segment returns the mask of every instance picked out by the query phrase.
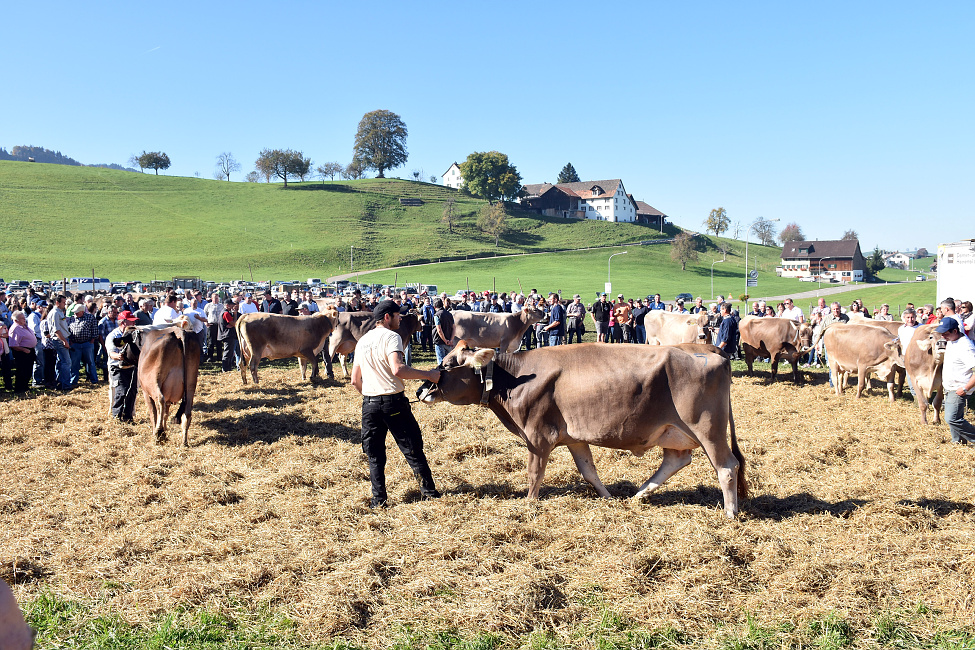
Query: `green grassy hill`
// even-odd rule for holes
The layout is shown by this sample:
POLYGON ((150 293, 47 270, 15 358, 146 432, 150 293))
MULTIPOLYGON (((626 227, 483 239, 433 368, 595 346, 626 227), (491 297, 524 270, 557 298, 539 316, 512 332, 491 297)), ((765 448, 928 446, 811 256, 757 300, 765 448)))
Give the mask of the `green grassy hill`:
POLYGON ((0 278, 47 279, 91 273, 116 280, 164 278, 189 274, 222 281, 238 278, 273 279, 324 277, 349 271, 350 246, 354 247, 355 268, 367 269, 444 258, 618 244, 660 236, 656 230, 642 225, 571 221, 541 217, 517 211, 509 217, 510 230, 495 249, 494 240, 476 229, 476 213, 485 203, 438 185, 392 179, 295 183, 286 190, 279 184, 231 183, 205 179, 159 176, 93 168, 0 161, 0 227, 24 241, 24 246, 8 246, 0 265, 0 278), (440 221, 446 196, 454 196, 461 219, 451 235, 440 221), (399 198, 421 198, 423 206, 403 207, 399 198))
MULTIPOLYGON (((654 227, 548 218, 516 210, 509 218, 509 230, 496 249, 493 239, 476 229, 476 213, 485 203, 438 185, 393 179, 296 183, 286 190, 279 184, 255 184, 141 174, 96 168, 0 161, 0 225, 8 238, 0 261, 0 277, 7 279, 51 279, 92 273, 115 280, 153 280, 188 274, 213 280, 322 278, 349 272, 350 246, 354 248, 355 268, 366 270, 449 259, 462 260, 441 265, 417 266, 369 275, 369 282, 431 282, 451 292, 464 287, 505 291, 522 287, 593 295, 605 286, 608 256, 623 249, 563 252, 575 248, 613 246, 663 237, 654 227), (460 219, 451 235, 440 221, 445 199, 453 196, 460 219), (559 253, 494 259, 490 256, 554 250, 559 253), (400 198, 422 198, 422 206, 402 207, 400 198)), ((714 293, 737 296, 744 292, 744 243, 710 237, 702 239, 699 259, 684 270, 670 259, 669 245, 629 246, 627 255, 613 259, 613 291, 633 295, 659 292, 668 299, 683 291, 707 297, 711 295, 711 262, 722 258, 721 242, 731 249, 725 262, 714 264, 714 293)), ((759 287, 748 292, 755 297, 814 290, 815 285, 774 276, 781 249, 750 244, 749 268, 757 262, 759 287)), ((933 302, 935 282, 912 285, 909 296, 933 302)), ((678 231, 670 225, 664 237, 671 237, 678 231)), ((882 303, 884 290, 873 290, 882 303)))

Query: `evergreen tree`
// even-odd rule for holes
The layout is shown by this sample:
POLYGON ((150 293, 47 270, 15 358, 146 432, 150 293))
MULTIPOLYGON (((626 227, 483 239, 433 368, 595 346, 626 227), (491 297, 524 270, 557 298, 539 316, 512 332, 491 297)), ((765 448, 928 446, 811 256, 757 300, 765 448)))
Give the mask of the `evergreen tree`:
POLYGON ((570 161, 561 170, 557 178, 557 183, 559 184, 577 182, 581 180, 570 161))

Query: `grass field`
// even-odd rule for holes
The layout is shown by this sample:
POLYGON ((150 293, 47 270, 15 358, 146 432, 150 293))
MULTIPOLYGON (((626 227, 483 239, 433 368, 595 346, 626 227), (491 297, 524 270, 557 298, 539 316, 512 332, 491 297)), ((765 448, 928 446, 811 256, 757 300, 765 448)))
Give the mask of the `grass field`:
POLYGON ((752 492, 737 521, 726 521, 714 472, 701 453, 643 505, 626 500, 659 463, 659 452, 642 457, 594 448, 597 470, 616 500, 598 500, 563 449, 552 455, 539 502, 525 502, 527 451, 489 412, 474 407, 414 406, 443 499, 423 503, 401 454, 389 455, 390 509, 369 511, 367 471, 359 445, 359 401, 346 382, 301 383, 294 363, 278 362, 262 366, 260 386, 241 387, 239 375, 203 371, 187 449, 152 443, 141 397, 134 427, 106 422, 106 393, 87 389, 4 402, 0 433, 0 576, 10 582, 39 635, 39 647, 188 648, 714 648, 724 650, 787 648, 972 648, 975 643, 975 587, 973 455, 969 448, 950 444, 946 426, 921 426, 915 405, 904 398, 890 405, 877 387, 860 400, 832 395, 821 372, 805 373, 807 384, 766 383, 768 365, 758 364, 758 377, 744 377, 737 363, 731 398, 752 492))
MULTIPOLYGON (((711 299, 711 262, 723 258, 713 246, 713 238, 708 238, 708 249, 700 253, 698 263, 689 263, 685 272, 671 259, 669 245, 629 246, 617 248, 476 260, 413 267, 360 275, 361 281, 387 284, 413 282, 436 284, 440 290, 451 294, 461 289, 509 291, 535 288, 544 293, 561 290, 565 297, 578 293, 589 303, 595 299, 597 292, 602 292, 608 276, 609 256, 625 250, 626 254, 612 258, 612 293, 633 297, 659 293, 666 300, 671 300, 679 293, 685 292, 711 299)), ((936 282, 913 282, 908 284, 888 285, 860 284, 851 291, 835 298, 845 305, 860 296, 868 306, 888 302, 894 307, 907 301, 924 304, 935 300, 936 282)), ((774 269, 779 260, 779 249, 749 245, 749 269, 753 268, 752 255, 758 252, 759 286, 748 290, 753 299, 815 291, 819 285, 776 276, 774 269)), ((725 240, 733 248, 726 261, 714 264, 713 294, 732 295, 736 300, 745 290, 744 250, 741 242, 725 240)), ((814 297, 796 300, 800 307, 817 303, 814 297)))
MULTIPOLYGON (((186 275, 216 280, 247 279, 300 279, 348 273, 351 246, 356 269, 380 268, 460 256, 478 256, 608 246, 660 238, 658 230, 643 225, 561 220, 515 212, 509 220, 511 228, 496 249, 493 239, 476 230, 475 213, 485 203, 437 185, 392 179, 292 184, 288 190, 276 184, 233 183, 90 168, 0 161, 0 226, 26 244, 8 248, 0 262, 0 277, 7 279, 51 279, 92 273, 115 280, 154 280, 186 275), (445 198, 455 197, 461 220, 451 235, 440 221, 445 198), (421 198, 423 206, 401 207, 399 198, 421 198)), ((434 266, 419 266, 360 277, 381 283, 430 282, 452 292, 465 287, 509 291, 519 286, 583 294, 588 301, 605 286, 608 255, 625 249, 608 249, 500 259, 467 260, 434 266)), ((725 262, 714 264, 714 292, 736 297, 744 292, 744 243, 709 237, 702 242, 699 258, 684 271, 670 257, 670 245, 627 246, 627 254, 613 259, 613 291, 635 296, 658 292, 668 299, 683 291, 710 298, 712 261, 723 258, 716 245, 723 241, 731 250, 725 262)), ((748 292, 755 297, 807 291, 811 284, 775 277, 780 248, 749 245, 749 267, 760 270, 759 287, 748 292)), ((918 303, 934 301, 935 283, 926 283, 902 294, 918 303)), ((882 290, 872 291, 878 302, 898 302, 882 290)), ((902 280, 908 273, 885 271, 881 278, 902 280)), ((669 226, 667 238, 677 231, 669 226)))
POLYGON ((395 179, 296 183, 286 190, 278 184, 234 183, 200 179, 149 175, 93 168, 0 161, 0 227, 30 244, 9 249, 0 263, 0 277, 7 279, 48 279, 92 273, 115 280, 167 279, 180 274, 216 280, 255 279, 277 280, 328 276, 349 271, 351 246, 356 268, 375 268, 443 257, 562 249, 591 245, 609 245, 657 237, 660 233, 646 226, 552 219, 515 212, 509 219, 510 231, 495 249, 494 240, 477 230, 475 215, 484 202, 437 185, 395 179), (451 235, 440 221, 446 196, 454 196, 460 221, 451 235), (399 198, 421 198, 423 206, 401 207, 399 198))

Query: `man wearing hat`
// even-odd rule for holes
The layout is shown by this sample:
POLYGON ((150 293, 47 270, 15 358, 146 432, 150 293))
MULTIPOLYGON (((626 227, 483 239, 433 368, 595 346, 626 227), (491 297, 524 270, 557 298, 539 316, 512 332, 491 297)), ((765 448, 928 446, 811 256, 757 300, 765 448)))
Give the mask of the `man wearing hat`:
POLYGON ((945 350, 942 377, 945 418, 951 431, 953 443, 960 444, 975 443, 975 427, 965 419, 968 398, 975 390, 975 344, 959 330, 958 320, 951 316, 947 316, 941 320, 935 332, 940 333, 948 342, 945 350))
POLYGON ((422 371, 406 365, 402 339, 397 331, 401 319, 398 305, 393 300, 383 300, 375 309, 376 326, 357 341, 352 373, 352 385, 363 395, 362 410, 362 448, 368 459, 372 494, 371 508, 385 507, 387 500, 385 476, 386 452, 386 432, 390 432, 418 480, 423 498, 436 498, 440 495, 435 486, 430 468, 424 453, 421 431, 411 411, 409 401, 405 395, 403 379, 419 379, 439 383, 440 370, 422 371))
POLYGON ((124 334, 126 330, 136 326, 137 318, 131 311, 126 310, 120 313, 117 319, 117 327, 106 336, 105 343, 108 359, 108 381, 111 400, 111 413, 112 417, 123 422, 131 423, 133 419, 135 403, 138 391, 136 365, 125 365, 122 354, 122 348, 116 344, 116 339, 124 334))
POLYGON ((94 343, 98 336, 97 319, 86 308, 84 304, 76 303, 71 307, 74 315, 66 321, 69 333, 71 368, 71 386, 76 388, 80 379, 81 364, 84 364, 90 385, 98 385, 97 369, 95 362, 95 354, 94 343))

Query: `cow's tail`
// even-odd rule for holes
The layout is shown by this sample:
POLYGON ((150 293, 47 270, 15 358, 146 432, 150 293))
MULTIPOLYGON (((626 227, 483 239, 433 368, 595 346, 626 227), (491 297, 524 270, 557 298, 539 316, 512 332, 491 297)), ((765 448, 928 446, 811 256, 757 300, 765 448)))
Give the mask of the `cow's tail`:
POLYGON ((748 498, 748 485, 745 470, 745 459, 739 447, 737 439, 732 407, 729 395, 729 417, 731 444, 732 453, 736 458, 739 463, 737 481, 737 492, 739 500, 743 500, 748 498))
POLYGON ((242 324, 244 319, 242 315, 236 321, 234 325, 237 337, 237 341, 240 349, 238 364, 238 368, 241 374, 242 382, 245 386, 247 383, 246 366, 249 361, 245 352, 249 347, 249 341, 246 340, 242 324))
POLYGON ((191 372, 190 352, 187 348, 186 331, 177 336, 181 344, 183 360, 183 393, 181 402, 177 411, 174 417, 176 422, 180 424, 189 400, 189 388, 191 372))

